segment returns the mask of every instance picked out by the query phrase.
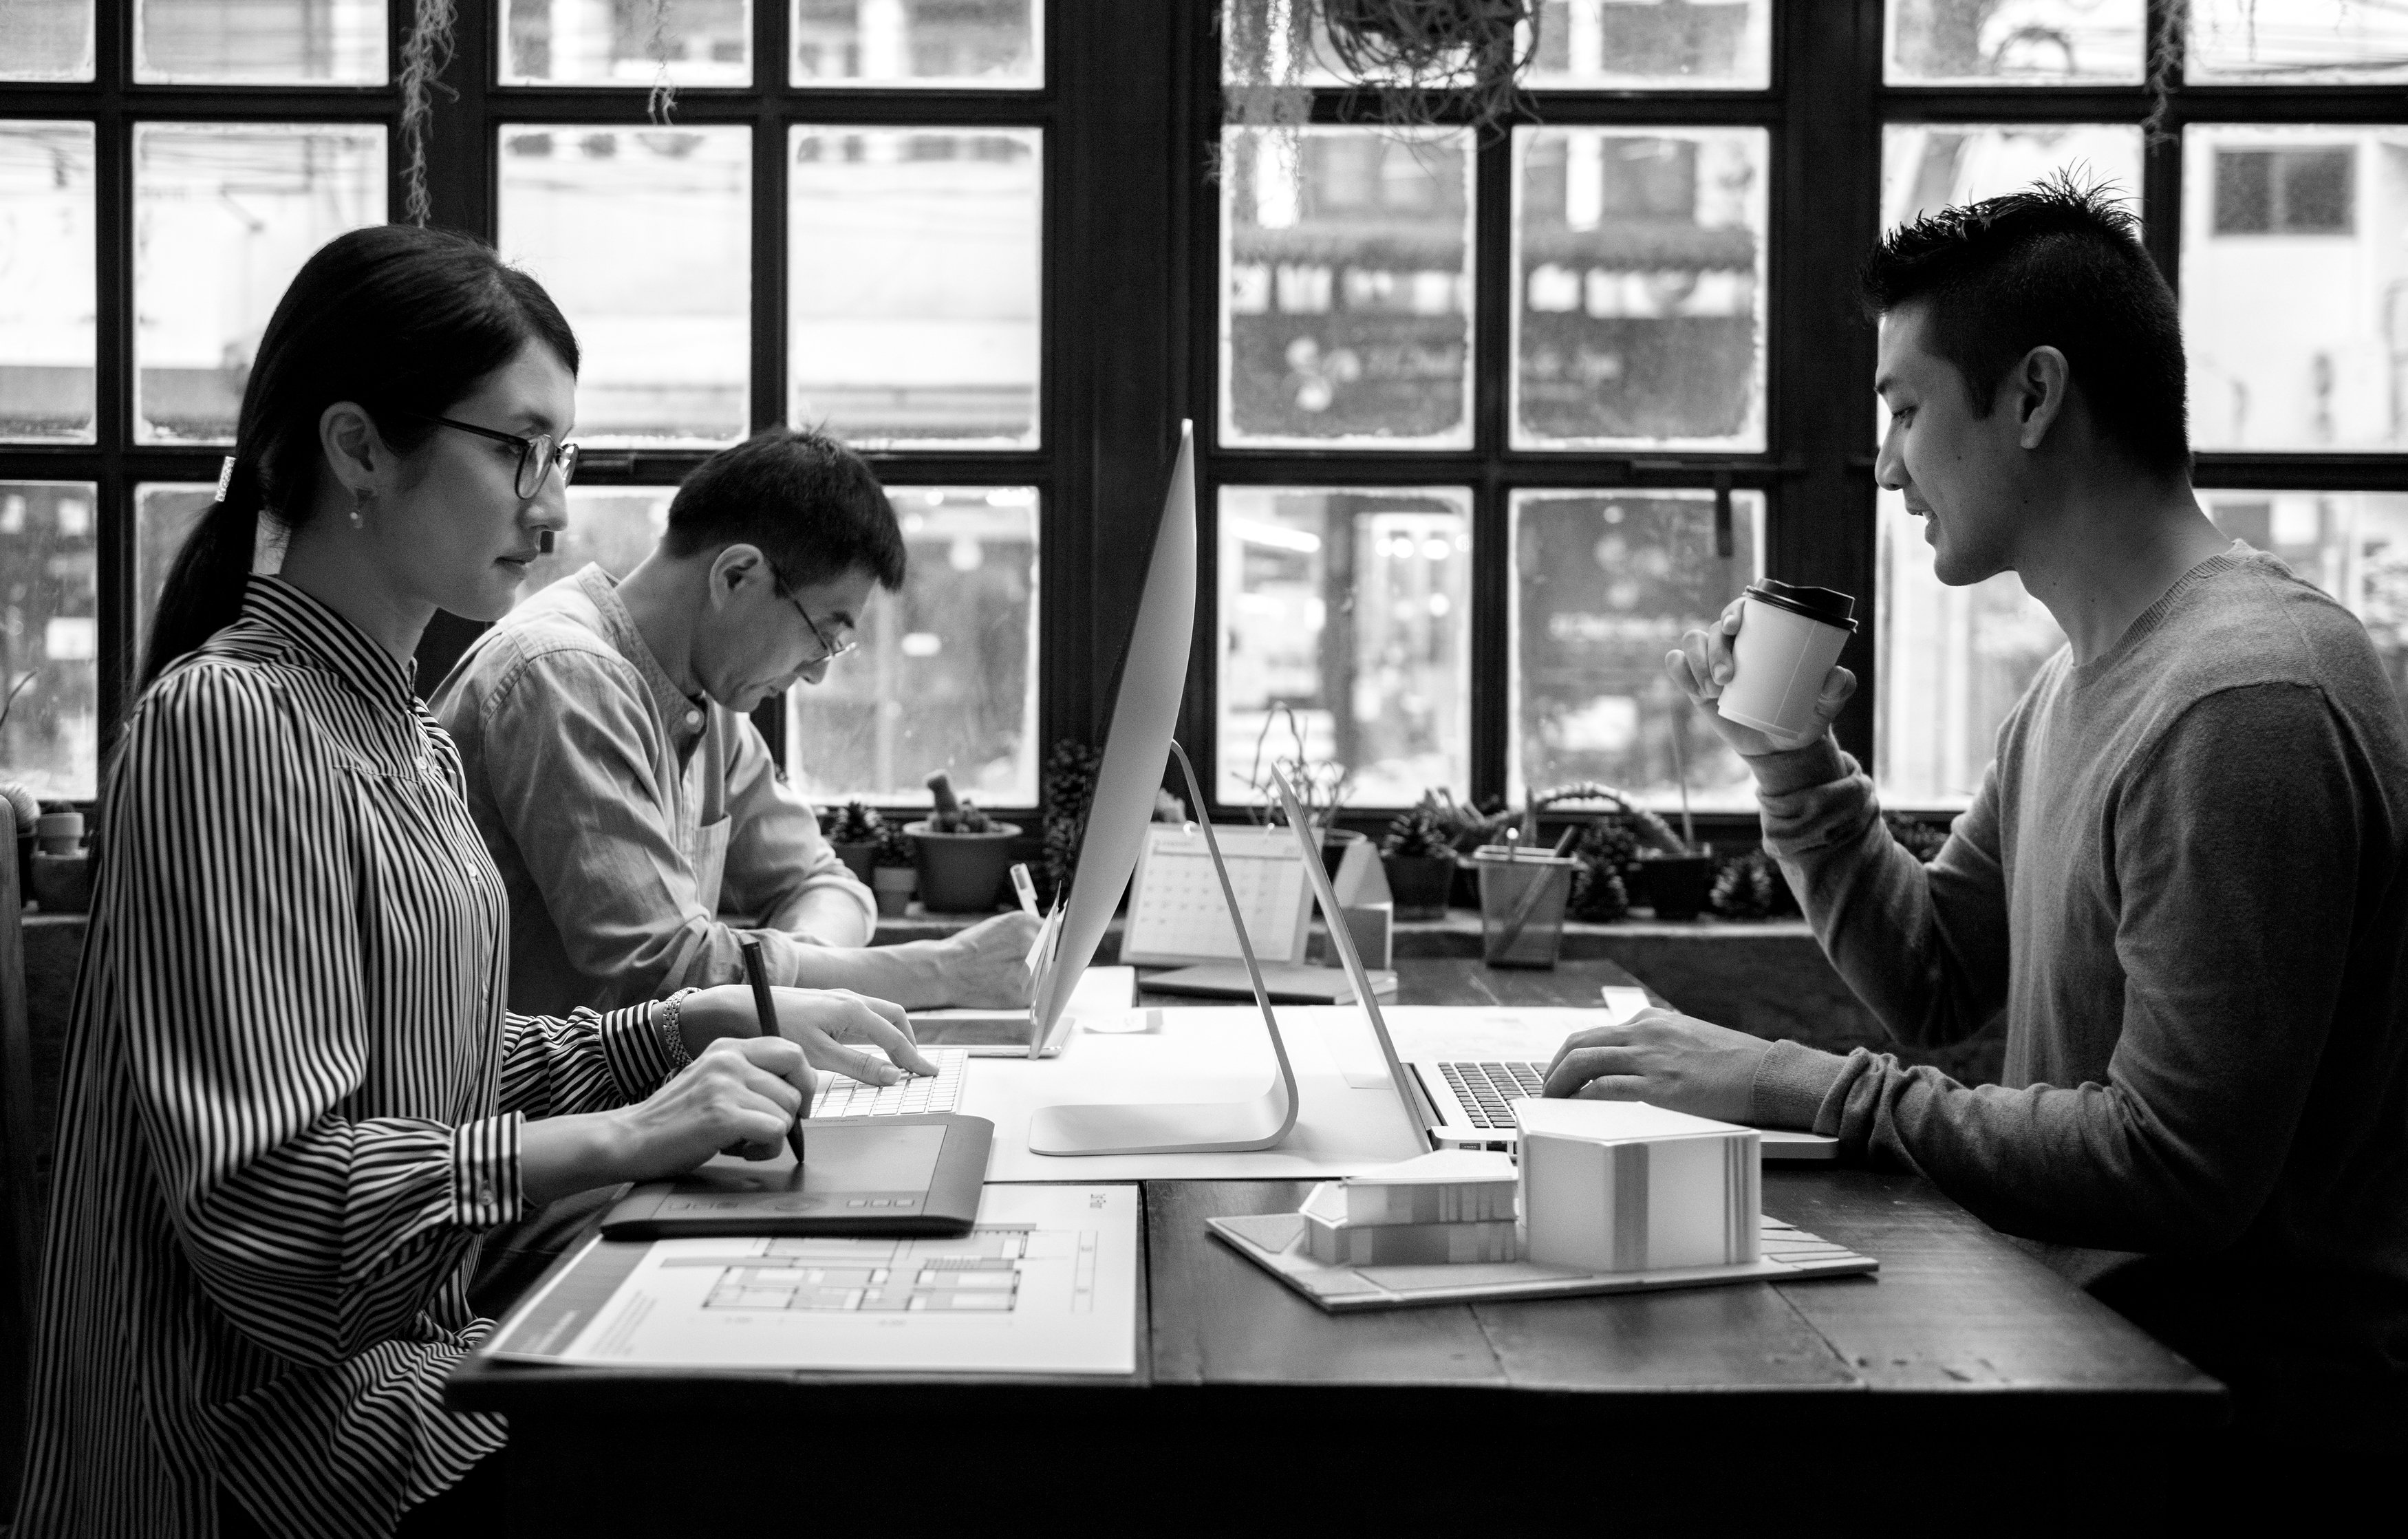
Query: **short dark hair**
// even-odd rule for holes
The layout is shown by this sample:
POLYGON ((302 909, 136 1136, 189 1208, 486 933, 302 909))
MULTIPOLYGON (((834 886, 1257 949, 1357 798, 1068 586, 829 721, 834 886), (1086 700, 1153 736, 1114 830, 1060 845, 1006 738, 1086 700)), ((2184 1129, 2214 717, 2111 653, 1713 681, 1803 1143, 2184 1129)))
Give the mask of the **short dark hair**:
POLYGON ((671 503, 664 543, 670 555, 684 557, 742 541, 760 548, 781 583, 794 588, 829 580, 857 569, 867 571, 887 591, 900 588, 908 572, 908 554, 896 516, 880 482, 860 456, 831 436, 814 429, 772 427, 711 456, 684 480, 671 503))
POLYGON ((2061 173, 2021 192, 1923 216, 1889 233, 1860 269, 1860 284, 1867 308, 1878 317, 1916 300, 1928 301, 1931 346, 1963 376, 1976 416, 1987 416, 2005 374, 2035 347, 2052 345, 2063 353, 2099 431, 2154 470, 2175 471, 2187 468, 2186 367, 2175 296, 2137 237, 2137 223, 2104 182, 2084 186, 2071 173, 2061 173))

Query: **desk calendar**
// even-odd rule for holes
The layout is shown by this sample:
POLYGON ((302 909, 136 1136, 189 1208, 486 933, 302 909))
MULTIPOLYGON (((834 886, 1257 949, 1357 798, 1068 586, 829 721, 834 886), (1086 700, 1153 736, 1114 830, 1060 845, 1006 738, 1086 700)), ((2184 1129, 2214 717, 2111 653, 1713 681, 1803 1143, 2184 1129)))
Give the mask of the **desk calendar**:
MULTIPOLYGON (((1135 866, 1126 928, 1119 957, 1125 964, 1170 965, 1240 957, 1241 954, 1204 834, 1194 825, 1155 824, 1149 826, 1135 866)), ((1215 826, 1214 829, 1256 957, 1263 963, 1301 963, 1305 957, 1312 899, 1296 837, 1286 828, 1215 826)))

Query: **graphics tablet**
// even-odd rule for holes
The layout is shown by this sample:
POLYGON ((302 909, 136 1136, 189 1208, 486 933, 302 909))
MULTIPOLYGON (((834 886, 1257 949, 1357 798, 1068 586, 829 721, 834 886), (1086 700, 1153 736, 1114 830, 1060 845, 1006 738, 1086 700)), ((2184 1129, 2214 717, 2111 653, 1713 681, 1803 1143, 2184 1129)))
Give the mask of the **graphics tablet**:
POLYGON ((607 1239, 644 1239, 723 1235, 963 1234, 969 1230, 978 1208, 994 1126, 983 1118, 947 1114, 802 1121, 806 1158, 799 1185, 791 1157, 755 1162, 724 1156, 675 1181, 641 1184, 612 1208, 601 1227, 607 1239))

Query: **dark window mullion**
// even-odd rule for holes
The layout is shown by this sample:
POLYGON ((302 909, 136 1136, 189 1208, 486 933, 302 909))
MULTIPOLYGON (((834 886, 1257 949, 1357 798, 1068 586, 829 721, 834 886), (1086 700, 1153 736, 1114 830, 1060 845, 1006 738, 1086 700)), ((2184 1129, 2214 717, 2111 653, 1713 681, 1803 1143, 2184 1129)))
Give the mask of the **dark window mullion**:
POLYGON ((94 122, 95 425, 99 473, 95 476, 97 656, 95 685, 100 762, 105 764, 131 697, 138 659, 133 654, 134 554, 136 548, 133 488, 124 451, 131 441, 134 406, 134 195, 132 164, 133 124, 125 104, 134 58, 130 7, 102 4, 95 6, 95 86, 90 103, 94 122))
POLYGON ((1514 189, 1512 134, 1506 131, 1478 148, 1474 163, 1472 410, 1475 451, 1470 468, 1473 557, 1471 624, 1469 651, 1469 769, 1473 798, 1503 793, 1508 781, 1509 716, 1513 705, 1507 684, 1511 652, 1509 490, 1503 455, 1510 438, 1511 323, 1512 314, 1514 189))

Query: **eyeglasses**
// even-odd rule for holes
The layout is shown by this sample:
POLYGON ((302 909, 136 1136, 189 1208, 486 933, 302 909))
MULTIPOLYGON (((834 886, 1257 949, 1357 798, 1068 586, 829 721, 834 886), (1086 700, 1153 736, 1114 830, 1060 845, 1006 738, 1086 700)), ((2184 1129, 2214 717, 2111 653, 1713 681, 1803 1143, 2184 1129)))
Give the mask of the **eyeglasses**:
POLYGON ((813 638, 822 648, 822 656, 809 667, 829 662, 856 648, 857 640, 849 636, 833 644, 799 601, 791 595, 781 595, 794 606, 804 620, 813 638))
POLYGON ((427 413, 403 412, 408 415, 493 440, 516 445, 521 453, 514 483, 515 494, 522 499, 533 498, 542 487, 545 473, 556 464, 564 487, 572 482, 580 452, 577 443, 557 440, 551 435, 521 436, 427 413))

